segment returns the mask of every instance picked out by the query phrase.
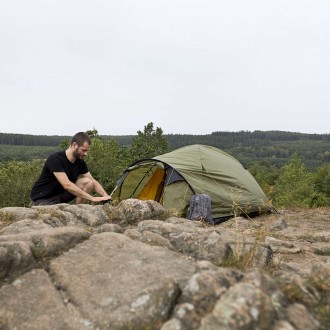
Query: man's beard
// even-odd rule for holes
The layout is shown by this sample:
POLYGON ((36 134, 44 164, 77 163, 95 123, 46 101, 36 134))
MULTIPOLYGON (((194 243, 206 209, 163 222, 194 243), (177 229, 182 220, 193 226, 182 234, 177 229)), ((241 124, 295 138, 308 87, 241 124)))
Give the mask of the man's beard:
POLYGON ((82 159, 83 157, 84 156, 80 155, 78 151, 77 150, 76 148, 73 152, 73 156, 77 159, 82 159))

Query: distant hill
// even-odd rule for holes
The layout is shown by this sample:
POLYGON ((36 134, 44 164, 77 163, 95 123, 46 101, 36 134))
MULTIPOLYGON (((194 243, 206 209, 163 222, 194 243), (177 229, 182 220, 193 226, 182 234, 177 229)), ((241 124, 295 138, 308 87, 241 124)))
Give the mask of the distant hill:
MULTIPOLYGON (((171 149, 172 150, 188 145, 195 144, 204 144, 216 147, 225 151, 234 156, 246 166, 252 162, 268 162, 275 166, 281 166, 287 162, 295 152, 299 155, 307 167, 314 167, 330 162, 330 134, 311 134, 281 131, 241 131, 239 132, 214 132, 210 134, 203 135, 175 134, 164 135, 168 142, 171 149)), ((43 158, 50 152, 57 149, 61 141, 65 139, 70 139, 70 136, 52 136, 0 133, 0 160, 20 159, 20 155, 24 154, 23 160, 29 160, 29 153, 32 158, 37 158, 40 151, 40 157, 43 158), (29 150, 34 151, 30 153, 29 150)), ((129 146, 134 135, 124 135, 122 136, 100 136, 104 139, 115 138, 122 146, 129 146)))

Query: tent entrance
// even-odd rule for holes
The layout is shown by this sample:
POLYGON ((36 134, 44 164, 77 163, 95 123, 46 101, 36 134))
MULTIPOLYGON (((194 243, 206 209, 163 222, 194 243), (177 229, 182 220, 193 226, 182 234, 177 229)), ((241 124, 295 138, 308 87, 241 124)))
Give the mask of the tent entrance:
POLYGON ((166 173, 165 169, 157 168, 150 179, 149 180, 139 194, 137 198, 143 200, 154 200, 158 202, 159 202, 163 191, 165 176, 166 178, 166 173))

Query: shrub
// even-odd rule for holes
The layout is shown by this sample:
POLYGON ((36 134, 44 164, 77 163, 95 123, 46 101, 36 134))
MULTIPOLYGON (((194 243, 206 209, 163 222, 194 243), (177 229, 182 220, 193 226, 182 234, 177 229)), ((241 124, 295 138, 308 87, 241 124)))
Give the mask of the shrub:
POLYGON ((89 169, 95 179, 99 181, 108 193, 110 194, 116 185, 116 182, 121 175, 128 164, 129 160, 127 154, 127 149, 119 145, 115 139, 110 139, 104 142, 99 138, 92 138, 92 144, 86 160, 89 169))
POLYGON ((5 207, 17 206, 24 207, 29 206, 31 202, 30 197, 30 192, 33 185, 36 180, 40 174, 42 168, 43 162, 38 161, 26 162, 17 162, 11 161, 4 164, 0 165, 0 208, 5 207))
POLYGON ((296 154, 295 154, 287 165, 282 167, 279 177, 275 182, 274 191, 274 206, 279 207, 295 206, 302 207, 316 207, 325 206, 327 202, 326 196, 321 192, 316 191, 312 174, 308 172, 308 171, 296 154))

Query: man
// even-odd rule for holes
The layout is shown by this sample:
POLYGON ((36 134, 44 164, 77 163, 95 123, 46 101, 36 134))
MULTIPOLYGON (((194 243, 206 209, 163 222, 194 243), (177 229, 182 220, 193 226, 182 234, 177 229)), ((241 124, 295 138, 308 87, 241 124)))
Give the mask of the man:
POLYGON ((70 145, 67 150, 57 152, 49 156, 45 163, 40 176, 33 187, 30 195, 33 205, 49 205, 61 203, 68 203, 75 199, 76 204, 86 203, 88 201, 95 202, 99 202, 111 200, 111 197, 107 193, 99 182, 95 180, 90 173, 86 164, 83 159, 87 154, 90 148, 91 140, 87 133, 79 132, 73 136, 70 145), (102 197, 90 195, 95 192, 102 197))

